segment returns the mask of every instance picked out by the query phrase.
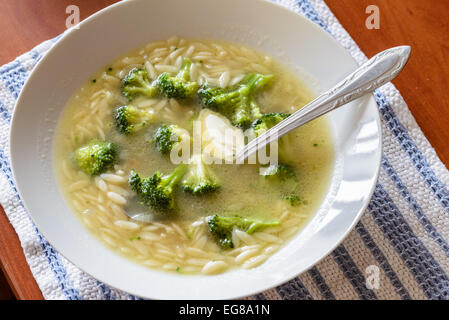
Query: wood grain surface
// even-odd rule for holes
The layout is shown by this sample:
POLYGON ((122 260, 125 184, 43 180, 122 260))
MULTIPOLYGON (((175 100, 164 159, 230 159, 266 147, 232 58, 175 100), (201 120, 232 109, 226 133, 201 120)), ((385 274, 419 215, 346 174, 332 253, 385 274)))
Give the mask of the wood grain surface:
POLYGON ((411 57, 407 65, 393 83, 400 91, 413 115, 427 138, 445 165, 449 168, 449 0, 326 0, 327 4, 364 53, 369 57, 389 47, 406 44, 412 47, 411 57), (365 12, 367 5, 378 5, 380 13, 380 30, 368 30, 365 26, 365 21, 368 16, 365 12))
MULTIPOLYGON (((418 123, 444 163, 449 166, 449 18, 449 0, 325 0, 328 5, 362 50, 369 56, 389 47, 406 44, 412 46, 412 53, 409 63, 399 77, 393 81, 403 96, 418 123), (378 5, 380 12, 380 30, 368 30, 365 26, 365 21, 368 16, 365 12, 367 5, 378 5)), ((0 66, 8 62, 43 41, 54 37, 65 31, 66 12, 67 5, 78 5, 82 19, 118 0, 0 0, 0 66)), ((42 295, 27 265, 18 239, 3 210, 0 210, 0 264, 17 299, 42 299, 42 295)), ((0 299, 8 299, 13 296, 0 276, 0 299)))

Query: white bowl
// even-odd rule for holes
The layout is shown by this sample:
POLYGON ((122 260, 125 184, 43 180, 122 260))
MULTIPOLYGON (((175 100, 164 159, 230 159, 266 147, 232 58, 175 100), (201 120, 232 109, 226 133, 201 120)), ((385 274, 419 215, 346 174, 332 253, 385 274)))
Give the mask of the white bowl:
POLYGON ((164 39, 174 35, 193 38, 210 38, 240 42, 257 48, 296 68, 300 76, 311 75, 307 81, 316 89, 317 82, 323 88, 329 88, 356 68, 356 63, 338 43, 319 27, 296 14, 269 2, 257 0, 229 0, 225 1, 197 0, 192 1, 176 0, 136 0, 121 2, 101 11, 82 22, 79 29, 66 33, 38 64, 30 76, 20 95, 13 117, 11 132, 11 153, 13 172, 21 197, 39 230, 58 251, 74 264, 97 279, 111 286, 142 297, 165 299, 220 299, 242 297, 279 285, 307 270, 332 251, 345 237, 357 222, 371 197, 379 172, 381 153, 381 132, 377 106, 372 96, 365 97, 329 114, 333 131, 336 153, 335 167, 331 184, 321 207, 304 229, 291 241, 265 263, 252 270, 235 270, 215 276, 193 276, 162 272, 145 268, 118 255, 98 242, 81 224, 68 207, 58 188, 53 169, 52 151, 55 128, 65 104, 78 87, 96 71, 119 56, 154 40, 164 39))

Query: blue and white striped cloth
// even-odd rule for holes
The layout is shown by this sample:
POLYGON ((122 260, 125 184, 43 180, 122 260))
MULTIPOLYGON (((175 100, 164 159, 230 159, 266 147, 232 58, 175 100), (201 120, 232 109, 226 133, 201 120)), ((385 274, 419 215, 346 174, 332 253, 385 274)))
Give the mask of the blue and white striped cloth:
MULTIPOLYGON (((382 120, 383 141, 384 151, 380 176, 372 199, 361 220, 342 244, 316 266, 286 284, 249 298, 264 299, 449 299, 449 190, 449 173, 439 159, 419 128, 398 91, 390 83, 375 92, 382 120), (370 290, 366 284, 368 275, 367 268, 373 265, 380 271, 379 287, 370 290)), ((53 249, 35 227, 24 208, 16 189, 11 173, 9 159, 9 127, 15 102, 26 79, 37 62, 51 47, 55 41, 48 41, 0 68, 0 201, 19 237, 28 263, 45 299, 138 299, 133 296, 111 288, 89 276, 74 266, 53 249)), ((303 15, 330 33, 346 48, 360 64, 367 59, 342 27, 322 0, 275 0, 275 2, 303 15)))

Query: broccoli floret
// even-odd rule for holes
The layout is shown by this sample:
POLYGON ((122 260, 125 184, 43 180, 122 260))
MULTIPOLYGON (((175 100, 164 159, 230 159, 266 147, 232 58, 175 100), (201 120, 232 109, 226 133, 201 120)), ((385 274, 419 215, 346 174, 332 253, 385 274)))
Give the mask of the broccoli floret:
POLYGON ((279 164, 277 165, 272 165, 264 169, 262 173, 265 178, 267 179, 271 179, 275 178, 281 180, 279 181, 284 181, 288 179, 292 179, 296 180, 296 174, 293 168, 287 165, 279 164))
POLYGON ((265 177, 263 178, 271 183, 277 183, 279 189, 281 190, 282 194, 281 198, 288 201, 292 206, 298 206, 301 202, 299 196, 295 194, 298 190, 298 180, 294 169, 287 165, 281 164, 276 165, 272 165, 261 170, 261 174, 265 177))
POLYGON ((255 121, 252 125, 253 129, 257 136, 261 135, 263 133, 277 124, 285 119, 290 116, 290 114, 284 113, 266 113, 268 114, 263 114, 261 118, 255 121))
POLYGON ((220 187, 220 184, 210 168, 204 163, 202 158, 202 154, 194 154, 191 158, 189 171, 182 183, 184 191, 194 194, 198 195, 207 193, 212 192, 216 190, 220 187))
POLYGON ((121 90, 122 94, 130 101, 131 101, 138 96, 143 95, 149 97, 154 97, 157 93, 157 88, 152 84, 147 71, 144 69, 137 68, 133 68, 122 81, 122 85, 121 90))
POLYGON ((174 77, 169 76, 166 72, 162 73, 158 78, 156 82, 157 87, 160 93, 168 98, 173 98, 181 100, 186 99, 192 98, 198 90, 198 83, 190 81, 190 74, 191 60, 185 57, 178 74, 174 77))
POLYGON ((224 216, 215 215, 209 216, 206 220, 208 225, 209 231, 215 239, 221 248, 225 249, 229 249, 234 247, 232 239, 232 232, 235 227, 249 234, 251 234, 260 229, 268 227, 278 226, 280 222, 276 221, 264 221, 238 216, 224 216))
POLYGON ((176 186, 182 178, 187 168, 186 164, 180 164, 171 174, 164 176, 161 172, 157 171, 151 176, 143 179, 138 173, 132 170, 129 176, 129 183, 133 192, 134 190, 143 205, 152 207, 155 211, 163 212, 174 208, 175 203, 174 196, 175 188, 176 186))
POLYGON ((253 73, 246 76, 241 82, 234 86, 222 89, 217 87, 213 88, 203 85, 198 92, 199 97, 205 107, 214 109, 226 116, 231 122, 235 126, 245 129, 249 127, 251 123, 262 116, 259 107, 256 102, 254 96, 255 92, 265 86, 272 81, 274 75, 265 75, 253 73))
POLYGON ((125 105, 127 106, 122 106, 117 108, 115 112, 115 120, 117 128, 121 133, 128 135, 136 132, 145 127, 152 117, 153 115, 144 110, 142 110, 130 105, 125 105))
POLYGON ((162 154, 166 154, 170 153, 172 149, 176 146, 176 144, 180 143, 184 140, 190 139, 190 137, 187 132, 187 131, 183 129, 176 125, 166 125, 164 124, 155 131, 153 138, 153 142, 155 143, 156 147, 162 154))
POLYGON ((74 153, 74 159, 76 163, 81 170, 89 175, 94 176, 100 174, 104 172, 112 166, 116 159, 117 153, 117 148, 113 143, 104 141, 93 140, 88 143, 78 148, 74 153))
MULTIPOLYGON (((266 113, 259 119, 253 122, 252 127, 256 136, 258 136, 262 134, 276 125, 291 115, 284 113, 266 113)), ((294 151, 296 150, 293 142, 291 138, 292 137, 291 133, 285 135, 278 139, 278 153, 279 159, 283 162, 289 163, 294 161, 297 157, 294 151)))
POLYGON ((287 194, 282 196, 282 199, 287 200, 290 204, 292 206, 297 206, 301 204, 301 200, 300 197, 294 194, 287 194))

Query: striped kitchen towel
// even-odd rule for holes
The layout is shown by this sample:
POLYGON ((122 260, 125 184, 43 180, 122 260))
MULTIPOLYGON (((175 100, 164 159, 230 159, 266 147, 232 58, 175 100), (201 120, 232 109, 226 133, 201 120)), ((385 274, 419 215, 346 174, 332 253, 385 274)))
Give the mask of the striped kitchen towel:
MULTIPOLYGON (((449 299, 449 190, 449 173, 441 162, 417 125, 400 94, 391 83, 374 92, 382 119, 383 143, 384 150, 379 181, 369 205, 361 220, 341 245, 313 268, 287 283, 249 298, 254 299, 449 299), (379 270, 379 282, 370 282, 370 274, 379 270)), ((0 201, 19 237, 28 263, 45 299, 138 299, 128 294, 111 288, 86 274, 70 263, 54 250, 36 228, 23 206, 12 177, 9 160, 9 127, 16 99, 27 77, 40 58, 46 53, 57 39, 44 43, 10 63, 0 67, 0 201)), ((322 0, 275 0, 275 2, 303 15, 327 31, 344 46, 359 63, 365 62, 366 57, 342 27, 322 0)))

